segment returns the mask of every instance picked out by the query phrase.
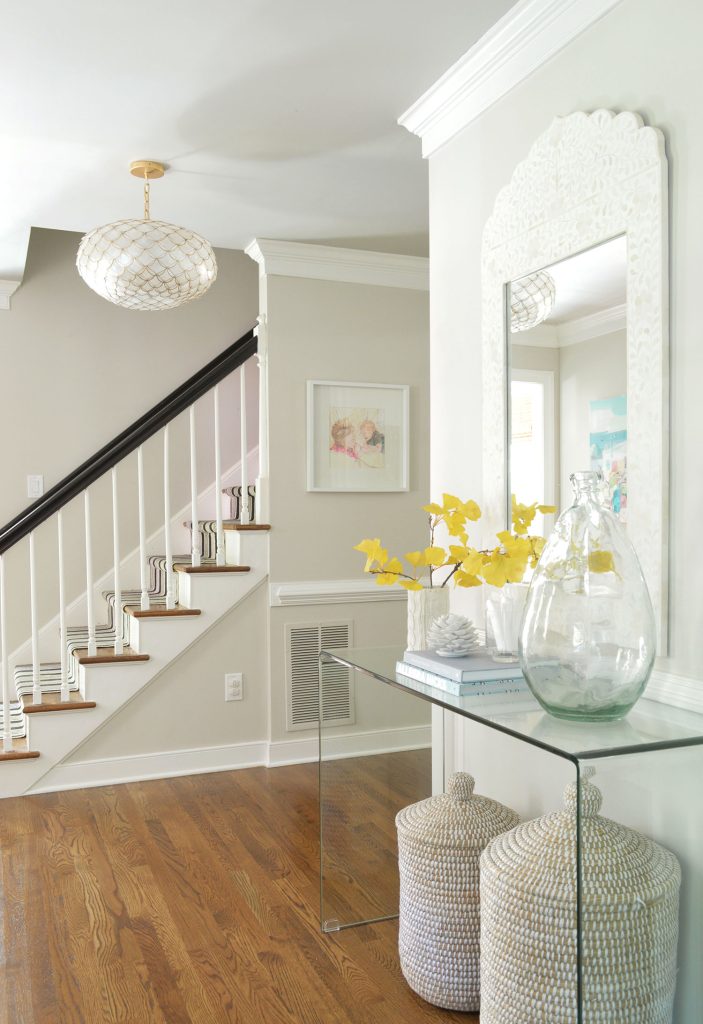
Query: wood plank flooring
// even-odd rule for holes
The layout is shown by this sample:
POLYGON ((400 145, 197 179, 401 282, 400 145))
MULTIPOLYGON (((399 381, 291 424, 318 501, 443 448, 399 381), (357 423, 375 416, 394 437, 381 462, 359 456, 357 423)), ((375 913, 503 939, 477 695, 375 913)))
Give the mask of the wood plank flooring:
MULTIPOLYGON (((478 1021, 477 1016, 437 1010, 424 1002, 406 986, 398 965, 396 920, 322 935, 319 928, 318 765, 259 768, 0 801, 0 1024, 376 1024, 478 1021)), ((388 809, 427 795, 430 759, 425 751, 333 762, 324 767, 332 841, 326 855, 327 870, 342 875, 329 890, 329 907, 336 915, 383 907, 396 893, 396 868, 392 855, 393 821, 388 809), (367 870, 354 878, 365 858, 355 854, 360 839, 365 847, 367 870)))

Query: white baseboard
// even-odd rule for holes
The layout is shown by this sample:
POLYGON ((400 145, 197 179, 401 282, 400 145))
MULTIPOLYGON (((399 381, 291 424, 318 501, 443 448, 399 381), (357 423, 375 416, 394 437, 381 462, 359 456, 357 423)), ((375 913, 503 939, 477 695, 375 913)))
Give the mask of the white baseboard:
MULTIPOLYGON (((269 742, 265 740, 207 747, 99 759, 57 765, 28 792, 37 793, 122 784, 132 782, 233 770, 251 767, 272 767, 316 761, 318 756, 318 742, 316 737, 269 742)), ((325 742, 325 755, 330 759, 369 755, 428 747, 431 743, 431 727, 427 725, 355 732, 327 738, 325 742)))
MULTIPOLYGON (((324 740, 323 750, 325 759, 330 760, 424 748, 431 746, 431 725, 399 727, 326 736, 324 740)), ((318 737, 310 737, 270 742, 269 747, 268 763, 270 767, 314 761, 318 759, 318 737)))

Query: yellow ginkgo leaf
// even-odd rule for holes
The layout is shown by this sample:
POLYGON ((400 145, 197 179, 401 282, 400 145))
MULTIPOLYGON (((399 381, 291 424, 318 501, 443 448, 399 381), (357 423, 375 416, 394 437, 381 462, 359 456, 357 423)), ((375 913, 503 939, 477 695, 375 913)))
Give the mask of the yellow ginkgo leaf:
POLYGON ((385 573, 394 573, 398 574, 403 572, 403 566, 400 560, 394 557, 384 565, 384 569, 385 573))
POLYGON ((442 497, 444 511, 450 511, 461 507, 462 503, 458 497, 447 493, 444 493, 442 497))
POLYGON ((421 507, 424 511, 432 515, 443 515, 444 510, 441 506, 436 503, 431 503, 421 507))
POLYGON ((432 546, 426 548, 424 552, 425 561, 428 566, 438 567, 444 565, 446 558, 446 552, 442 547, 432 546))
POLYGON ((468 519, 472 521, 477 521, 481 516, 481 510, 479 506, 475 501, 471 500, 460 504, 459 509, 466 517, 468 519))
POLYGON ((454 563, 462 562, 470 553, 469 548, 465 545, 449 545, 449 558, 454 563))
POLYGON ((418 580, 399 579, 400 586, 409 591, 416 591, 424 589, 422 583, 418 580))
POLYGON ((484 561, 484 557, 481 552, 475 549, 466 549, 466 554, 462 562, 462 570, 467 573, 472 574, 478 573, 482 568, 484 561))
POLYGON ((589 553, 588 560, 588 567, 590 572, 595 573, 600 573, 615 572, 615 566, 612 552, 605 550, 597 550, 589 553))
POLYGON ((425 566, 426 564, 424 552, 421 551, 407 552, 404 556, 407 562, 412 566, 416 568, 425 566))
POLYGON ((553 505, 538 505, 537 508, 540 513, 545 514, 552 514, 557 511, 557 507, 553 505))
POLYGON ((398 579, 397 575, 392 573, 377 573, 376 576, 376 583, 379 585, 392 585, 396 583, 398 579))
POLYGON ((382 567, 387 559, 387 550, 383 549, 379 538, 362 540, 359 544, 354 547, 354 550, 358 550, 367 555, 367 560, 363 571, 368 573, 377 561, 382 567))
POLYGON ((466 588, 470 587, 479 586, 483 583, 480 578, 473 574, 459 570, 453 575, 457 586, 466 588))

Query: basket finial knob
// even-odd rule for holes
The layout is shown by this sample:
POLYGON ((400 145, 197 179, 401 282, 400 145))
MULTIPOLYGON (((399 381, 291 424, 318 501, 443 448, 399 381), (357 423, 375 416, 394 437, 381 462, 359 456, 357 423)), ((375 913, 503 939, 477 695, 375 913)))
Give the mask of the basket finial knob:
POLYGON ((449 778, 447 793, 452 799, 457 800, 467 801, 472 798, 475 784, 475 780, 469 773, 463 772, 456 772, 449 778))
MULTIPOLYGON (((595 817, 599 813, 602 803, 602 792, 588 780, 595 775, 595 769, 589 765, 582 771, 581 792, 581 813, 583 817, 595 817)), ((567 810, 575 815, 578 787, 576 782, 568 784, 564 792, 564 803, 567 810)))

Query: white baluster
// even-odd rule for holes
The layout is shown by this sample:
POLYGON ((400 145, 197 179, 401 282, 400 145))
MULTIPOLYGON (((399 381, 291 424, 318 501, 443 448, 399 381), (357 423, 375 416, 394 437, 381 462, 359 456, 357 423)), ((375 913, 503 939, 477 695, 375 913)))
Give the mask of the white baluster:
POLYGON ((256 481, 256 522, 261 523, 268 523, 270 514, 269 509, 269 442, 268 429, 269 425, 268 412, 268 342, 266 320, 265 314, 261 314, 257 319, 257 351, 256 356, 259 368, 259 474, 256 481))
POLYGON ((191 554, 192 566, 199 566, 201 562, 198 522, 197 491, 196 437, 195 416, 195 405, 190 406, 190 464, 191 486, 191 554))
POLYGON ((164 429, 163 442, 164 508, 165 553, 166 565, 166 608, 171 611, 175 606, 175 574, 173 564, 171 529, 170 491, 170 455, 169 428, 167 424, 164 429))
POLYGON ((139 548, 140 570, 141 610, 149 610, 150 604, 148 585, 148 573, 146 551, 145 491, 144 484, 143 449, 140 445, 137 454, 138 478, 138 503, 139 525, 139 548))
POLYGON ((29 537, 30 589, 31 639, 32 665, 33 695, 33 703, 42 703, 42 696, 40 676, 40 668, 38 639, 37 606, 36 565, 35 552, 34 532, 30 532, 29 537))
POLYGON ((66 612, 65 589, 63 533, 63 522, 62 511, 59 511, 57 517, 58 550, 59 600, 59 629, 61 676, 61 700, 67 702, 70 698, 67 666, 68 658, 66 627, 66 612))
POLYGON ((4 556, 0 555, 0 644, 2 651, 2 692, 3 714, 3 751, 7 753, 13 750, 13 744, 11 718, 11 693, 6 635, 6 602, 4 556))
POLYGON ((220 409, 219 400, 219 386, 215 385, 213 390, 214 410, 214 433, 215 455, 215 494, 216 516, 216 565, 221 566, 225 565, 225 548, 222 512, 221 467, 220 409))
POLYGON ((248 470, 247 416, 245 363, 240 368, 240 428, 241 450, 241 487, 240 520, 243 525, 249 522, 248 470))
POLYGON ((115 630, 114 651, 116 656, 123 655, 123 614, 120 575, 119 517, 117 470, 114 466, 111 473, 112 483, 113 544, 114 580, 114 626, 115 630))
POLYGON ((89 490, 84 491, 85 542, 86 560, 86 587, 88 630, 88 656, 96 656, 97 652, 95 629, 95 617, 93 583, 92 544, 92 534, 90 500, 89 490))

